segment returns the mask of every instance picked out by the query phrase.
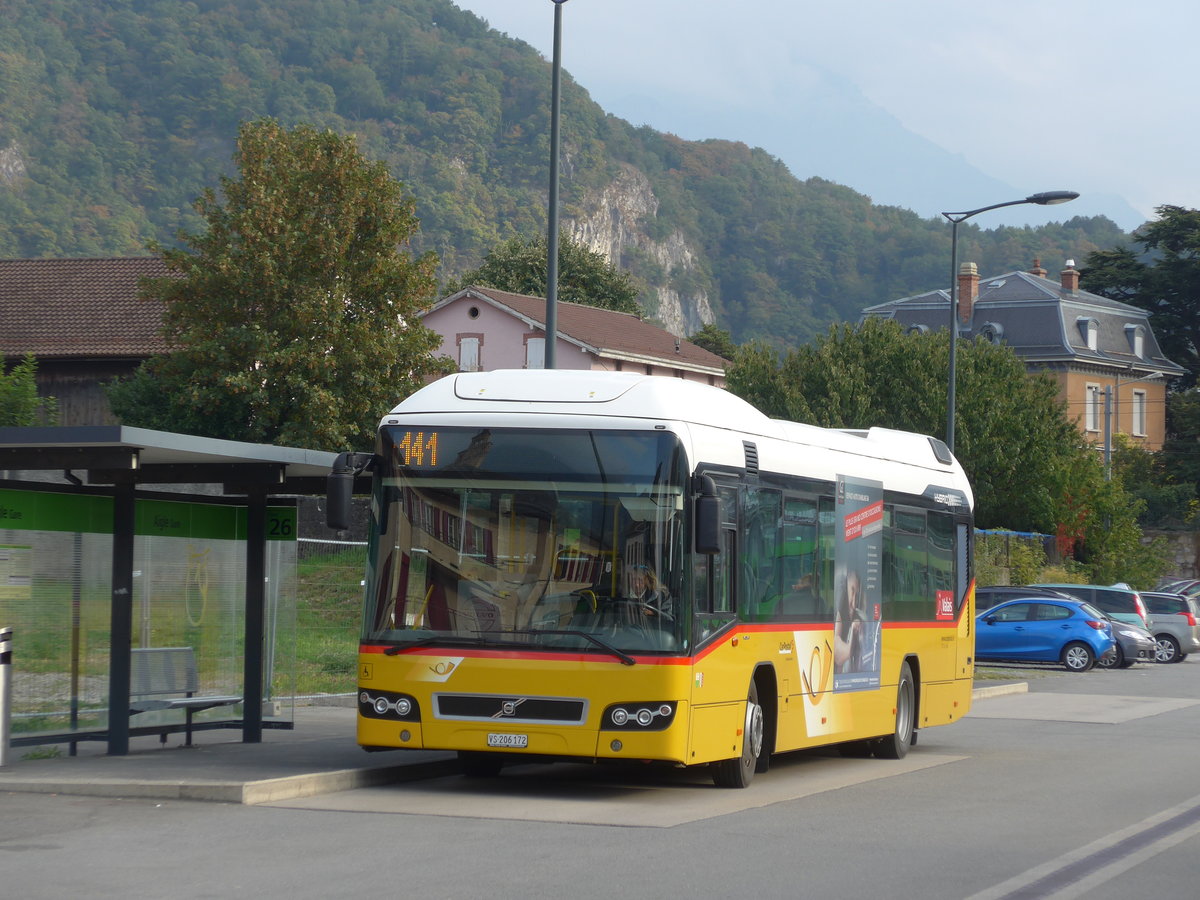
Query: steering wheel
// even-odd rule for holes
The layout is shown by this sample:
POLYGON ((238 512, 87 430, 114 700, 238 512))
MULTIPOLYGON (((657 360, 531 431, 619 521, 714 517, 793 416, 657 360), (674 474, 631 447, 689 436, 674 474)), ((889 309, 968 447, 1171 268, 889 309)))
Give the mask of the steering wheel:
POLYGON ((661 606, 650 600, 634 600, 647 615, 660 616, 669 621, 674 621, 674 617, 672 613, 662 608, 661 606))

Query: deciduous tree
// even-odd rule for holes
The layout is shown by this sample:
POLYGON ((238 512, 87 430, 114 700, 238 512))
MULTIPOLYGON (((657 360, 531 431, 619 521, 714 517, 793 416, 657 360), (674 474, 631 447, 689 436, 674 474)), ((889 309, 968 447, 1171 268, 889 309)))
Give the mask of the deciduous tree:
POLYGON ((243 124, 235 157, 239 176, 221 179, 221 196, 208 188, 194 205, 208 227, 200 234, 181 234, 182 250, 157 246, 173 275, 144 284, 143 295, 166 300, 165 331, 174 351, 145 363, 133 377, 109 391, 114 412, 129 424, 242 440, 337 450, 370 447, 375 423, 384 412, 441 368, 432 355, 440 343, 437 335, 422 325, 418 316, 435 298, 434 256, 413 257, 405 248, 418 227, 411 199, 380 163, 365 159, 353 138, 304 126, 288 131, 271 119, 243 124))
MULTIPOLYGON (((636 314, 643 312, 638 302, 639 287, 630 274, 621 270, 601 254, 562 234, 559 241, 558 256, 558 300, 636 314)), ((467 273, 446 289, 452 291, 473 284, 526 295, 545 297, 547 285, 547 240, 543 238, 526 239, 514 237, 490 251, 478 268, 467 273)))
POLYGON ((1137 230, 1132 239, 1144 249, 1140 255, 1128 246, 1090 253, 1081 274, 1081 284, 1089 291, 1135 305, 1152 313, 1154 333, 1167 357, 1188 369, 1191 374, 1183 386, 1194 385, 1200 375, 1200 210, 1165 205, 1157 207, 1158 218, 1137 230))
POLYGON ((0 364, 0 426, 17 426, 50 425, 57 424, 57 404, 55 398, 39 396, 36 383, 36 358, 28 353, 21 361, 13 364, 6 373, 0 364))

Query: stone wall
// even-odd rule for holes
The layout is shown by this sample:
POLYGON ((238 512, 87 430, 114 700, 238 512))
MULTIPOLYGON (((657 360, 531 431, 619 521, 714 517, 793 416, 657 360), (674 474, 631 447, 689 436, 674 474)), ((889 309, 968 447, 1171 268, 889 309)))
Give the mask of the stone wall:
POLYGON ((1165 532, 1147 531, 1144 536, 1148 539, 1159 537, 1165 538, 1169 546, 1169 557, 1173 562, 1168 568, 1166 575, 1184 578, 1200 578, 1200 532, 1165 532))

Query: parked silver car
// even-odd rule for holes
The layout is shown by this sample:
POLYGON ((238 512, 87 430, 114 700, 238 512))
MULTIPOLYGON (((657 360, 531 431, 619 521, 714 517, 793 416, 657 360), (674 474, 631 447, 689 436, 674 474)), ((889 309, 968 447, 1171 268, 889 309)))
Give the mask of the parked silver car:
POLYGON ((1153 663, 1157 661, 1156 641, 1151 633, 1145 628, 1119 619, 1105 613, 1111 624, 1112 635, 1116 644, 1111 650, 1096 660, 1096 665, 1102 668, 1128 668, 1139 662, 1153 663))
POLYGON ((1156 642, 1156 657, 1159 662, 1181 662, 1189 653, 1200 652, 1200 601, 1177 593, 1163 592, 1142 592, 1141 596, 1150 616, 1150 628, 1156 642))

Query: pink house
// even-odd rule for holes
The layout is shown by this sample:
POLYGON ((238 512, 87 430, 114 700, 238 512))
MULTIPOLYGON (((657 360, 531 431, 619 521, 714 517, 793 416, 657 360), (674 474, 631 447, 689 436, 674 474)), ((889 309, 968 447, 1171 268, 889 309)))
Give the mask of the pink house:
MULTIPOLYGON (((560 301, 557 314, 556 368, 635 372, 681 378, 724 387, 724 359, 634 315, 560 301)), ((461 372, 544 367, 546 300, 472 285, 440 301, 424 314, 422 323, 442 336, 441 354, 453 358, 461 372)))

